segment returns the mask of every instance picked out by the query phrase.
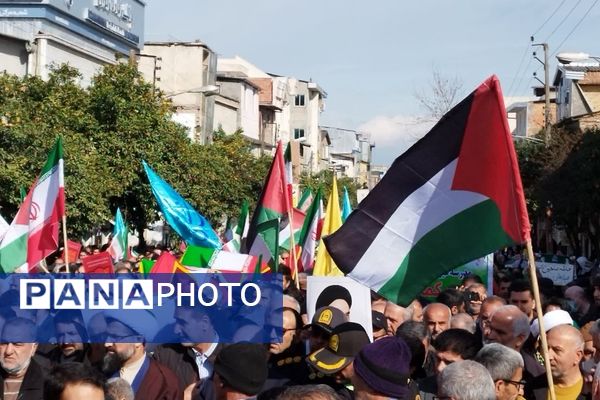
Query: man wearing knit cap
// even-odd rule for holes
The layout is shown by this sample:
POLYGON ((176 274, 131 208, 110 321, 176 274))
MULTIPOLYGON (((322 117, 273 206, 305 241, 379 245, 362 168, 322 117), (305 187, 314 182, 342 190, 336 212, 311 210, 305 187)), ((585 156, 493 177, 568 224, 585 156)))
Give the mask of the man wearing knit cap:
POLYGON ((246 343, 236 343, 224 348, 218 355, 215 361, 214 370, 214 384, 216 396, 216 400, 243 399, 254 399, 257 394, 261 391, 267 378, 267 355, 263 346, 258 344, 246 343))
POLYGON ((381 339, 364 347, 355 358, 353 363, 354 371, 352 382, 355 387, 355 399, 387 399, 391 398, 405 400, 410 400, 418 398, 418 389, 415 384, 410 378, 410 366, 411 354, 408 346, 401 338, 390 336, 381 339))
MULTIPOLYGON (((369 338, 362 325, 352 322, 346 322, 336 327, 333 331, 327 347, 321 349, 312 353, 307 357, 307 361, 311 366, 325 375, 334 377, 337 384, 346 384, 350 383, 354 374, 353 363, 355 357, 362 348, 370 343, 369 338)), ((353 397, 350 395, 343 397, 353 397)))
POLYGON ((107 323, 107 335, 105 345, 107 352, 104 358, 102 370, 109 377, 119 377, 125 380, 131 385, 135 395, 135 400, 177 400, 181 399, 181 393, 176 375, 168 368, 147 356, 145 347, 146 342, 153 339, 158 329, 155 317, 149 312, 145 310, 137 310, 125 320, 123 313, 116 310, 108 310, 104 312, 107 323))

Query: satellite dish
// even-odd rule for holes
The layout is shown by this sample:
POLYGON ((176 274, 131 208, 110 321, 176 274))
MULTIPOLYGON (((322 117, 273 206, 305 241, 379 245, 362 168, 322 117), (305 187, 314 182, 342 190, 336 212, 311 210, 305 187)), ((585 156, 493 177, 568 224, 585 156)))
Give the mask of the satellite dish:
POLYGON ((588 53, 578 52, 563 52, 556 55, 557 60, 562 64, 569 64, 573 62, 581 61, 590 59, 590 57, 588 53))

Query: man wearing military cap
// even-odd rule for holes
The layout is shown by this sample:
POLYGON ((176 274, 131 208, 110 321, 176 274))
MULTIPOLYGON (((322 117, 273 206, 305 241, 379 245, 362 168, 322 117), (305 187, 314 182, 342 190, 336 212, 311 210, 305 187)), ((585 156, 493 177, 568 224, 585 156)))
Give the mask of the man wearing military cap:
MULTIPOLYGON (((314 369, 323 374, 334 378, 336 383, 340 385, 346 385, 350 383, 354 373, 353 364, 354 358, 364 346, 370 343, 368 335, 360 324, 352 322, 345 322, 334 329, 326 347, 312 353, 307 357, 307 361, 314 369)), ((342 386, 338 391, 339 395, 345 398, 352 398, 352 389, 346 386, 342 386)))
POLYGON ((310 351, 313 352, 326 346, 333 331, 337 326, 348 321, 346 316, 340 309, 330 306, 318 308, 313 317, 311 324, 304 327, 308 332, 308 336, 310 351))

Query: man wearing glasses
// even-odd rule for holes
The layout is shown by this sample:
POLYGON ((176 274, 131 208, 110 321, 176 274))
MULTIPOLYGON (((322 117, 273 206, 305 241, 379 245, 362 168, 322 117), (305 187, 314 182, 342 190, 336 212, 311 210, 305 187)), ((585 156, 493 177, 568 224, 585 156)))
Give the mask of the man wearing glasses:
POLYGON ((155 317, 149 312, 145 310, 137 310, 125 319, 122 311, 114 310, 105 311, 107 326, 107 333, 105 345, 107 352, 103 360, 103 372, 109 377, 119 377, 125 380, 131 385, 135 395, 135 400, 178 400, 182 397, 177 376, 168 368, 157 361, 148 357, 146 353, 146 342, 153 339, 158 329, 155 317))
POLYGON ((494 382, 497 400, 514 400, 523 395, 524 381, 522 380, 524 363, 521 354, 515 350, 507 347, 498 343, 492 343, 485 346, 479 351, 474 360, 486 367, 494 382))

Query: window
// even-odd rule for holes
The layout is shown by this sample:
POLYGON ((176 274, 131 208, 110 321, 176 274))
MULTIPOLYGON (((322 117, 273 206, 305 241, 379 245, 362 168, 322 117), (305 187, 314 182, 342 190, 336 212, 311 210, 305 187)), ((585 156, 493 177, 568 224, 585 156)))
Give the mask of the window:
POLYGON ((295 106, 305 106, 305 95, 296 95, 295 98, 295 106))
POLYGON ((300 129, 296 128, 294 130, 294 139, 299 139, 304 137, 305 133, 304 129, 300 129))

